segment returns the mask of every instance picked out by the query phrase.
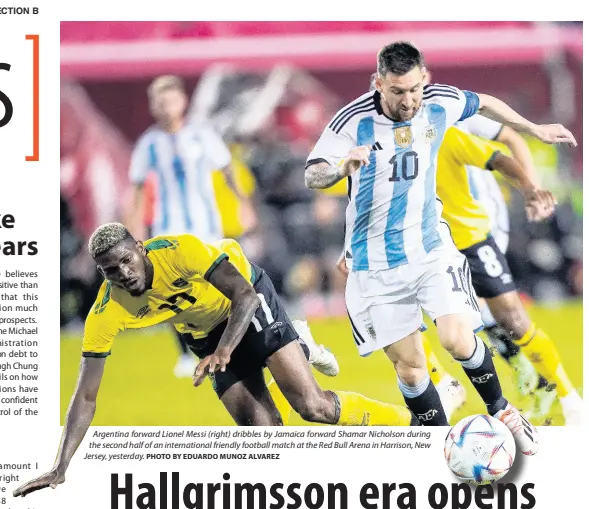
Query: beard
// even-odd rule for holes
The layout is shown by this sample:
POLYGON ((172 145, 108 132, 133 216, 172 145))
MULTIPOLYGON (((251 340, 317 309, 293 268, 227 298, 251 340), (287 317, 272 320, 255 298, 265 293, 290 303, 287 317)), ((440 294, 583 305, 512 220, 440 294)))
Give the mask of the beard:
POLYGON ((392 120, 396 122, 405 122, 410 120, 414 117, 416 113, 419 108, 419 105, 413 107, 408 110, 404 110, 400 108, 396 110, 393 109, 388 102, 384 94, 381 94, 381 97, 383 109, 392 120))

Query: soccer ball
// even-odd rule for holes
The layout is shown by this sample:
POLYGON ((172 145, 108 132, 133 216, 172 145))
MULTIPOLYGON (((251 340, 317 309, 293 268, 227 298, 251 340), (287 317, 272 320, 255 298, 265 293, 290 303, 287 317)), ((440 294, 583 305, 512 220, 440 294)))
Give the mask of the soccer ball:
POLYGON ((464 418, 452 427, 446 438, 444 451, 446 460, 450 469, 461 481, 473 484, 488 484, 498 480, 507 474, 513 463, 515 457, 516 449, 514 438, 507 426, 499 420, 488 415, 479 414, 464 418))

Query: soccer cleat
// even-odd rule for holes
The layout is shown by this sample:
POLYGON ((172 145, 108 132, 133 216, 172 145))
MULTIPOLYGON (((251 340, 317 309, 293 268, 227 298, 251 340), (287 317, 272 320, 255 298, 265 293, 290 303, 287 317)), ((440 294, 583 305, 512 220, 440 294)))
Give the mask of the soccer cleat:
POLYGON ((326 376, 333 377, 339 373, 339 365, 335 356, 323 345, 317 345, 313 337, 307 322, 300 320, 293 320, 292 322, 294 327, 301 339, 307 346, 310 352, 309 359, 309 363, 318 371, 326 376))
POLYGON ((534 426, 528 422, 514 406, 508 403, 506 408, 493 415, 503 422, 510 430, 521 452, 526 455, 532 455, 536 454, 539 448, 538 433, 534 426))
POLYGON ((465 389, 457 380, 446 374, 435 387, 440 397, 445 414, 448 421, 451 419, 452 415, 466 403, 467 395, 465 389))
POLYGON ((522 352, 510 357, 508 361, 515 373, 516 379, 516 385, 521 395, 526 396, 532 393, 537 386, 539 377, 533 365, 522 352))
POLYGON ((192 377, 194 373, 196 367, 198 363, 198 359, 193 355, 188 354, 184 354, 180 356, 174 369, 174 375, 178 378, 183 378, 192 377))

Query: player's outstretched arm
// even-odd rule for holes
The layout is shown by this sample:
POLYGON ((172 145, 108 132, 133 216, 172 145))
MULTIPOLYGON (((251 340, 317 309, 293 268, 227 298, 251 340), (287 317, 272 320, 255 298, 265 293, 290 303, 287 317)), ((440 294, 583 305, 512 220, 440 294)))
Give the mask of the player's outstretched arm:
POLYGON ((551 192, 540 188, 532 181, 527 173, 521 165, 513 158, 497 152, 495 156, 489 164, 491 168, 498 171, 514 184, 524 195, 526 202, 526 210, 527 216, 530 221, 538 221, 548 218, 554 211, 556 201, 551 192))
POLYGON ((522 167, 528 177, 535 185, 540 186, 540 180, 536 171, 531 151, 527 143, 521 135, 509 126, 503 126, 500 131, 496 139, 496 141, 503 143, 511 150, 513 156, 522 167))
POLYGON ((543 142, 552 144, 559 143, 567 143, 569 146, 576 147, 577 143, 573 135, 565 127, 560 124, 549 124, 541 125, 535 124, 526 119, 501 100, 485 94, 478 94, 480 102, 479 105, 479 113, 482 115, 507 125, 519 132, 525 133, 537 138, 543 142))
POLYGON ((98 358, 84 357, 81 362, 77 386, 69 406, 66 417, 64 430, 55 463, 51 471, 17 488, 13 493, 14 497, 24 496, 32 492, 49 487, 54 488, 65 481, 65 473, 70 461, 85 435, 95 414, 96 398, 104 370, 105 358, 98 358))
POLYGON ((261 303, 254 289, 248 282, 230 262, 223 260, 211 274, 208 281, 231 301, 231 309, 227 324, 214 353, 204 358, 198 365, 195 371, 193 381, 195 386, 200 385, 208 374, 219 370, 224 372, 232 353, 243 337, 249 326, 257 308, 261 303))
POLYGON ((313 164, 307 167, 305 171, 305 183, 308 188, 313 189, 323 189, 331 187, 345 177, 351 175, 363 165, 369 165, 370 147, 366 146, 360 146, 352 148, 346 158, 336 165, 331 165, 324 161, 313 164))

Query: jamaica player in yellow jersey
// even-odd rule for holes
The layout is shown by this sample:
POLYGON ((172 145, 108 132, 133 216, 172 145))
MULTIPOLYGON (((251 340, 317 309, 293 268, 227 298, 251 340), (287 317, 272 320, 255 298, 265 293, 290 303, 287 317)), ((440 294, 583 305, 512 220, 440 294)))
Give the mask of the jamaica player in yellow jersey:
POLYGON ((111 353, 116 335, 123 330, 142 328, 166 322, 173 323, 180 332, 191 335, 189 346, 201 359, 194 373, 194 385, 199 386, 207 376, 213 377, 213 386, 225 407, 238 425, 281 425, 281 418, 265 384, 262 369, 267 366, 280 390, 292 408, 308 421, 328 424, 349 425, 417 425, 418 421, 407 408, 375 401, 356 393, 321 390, 313 377, 298 336, 275 291, 272 282, 263 270, 248 261, 237 242, 228 239, 214 244, 205 244, 192 235, 162 236, 143 243, 134 239, 122 224, 112 223, 99 227, 89 241, 90 253, 106 279, 88 316, 83 341, 81 365, 77 385, 66 416, 64 431, 55 463, 51 471, 15 490, 14 496, 23 496, 33 491, 63 483, 68 465, 92 421, 106 359, 111 353))
POLYGON ((452 127, 447 132, 438 155, 437 194, 443 204, 442 217, 448 224, 457 247, 467 258, 469 267, 464 267, 462 274, 451 274, 455 279, 457 290, 470 269, 473 286, 478 296, 486 299, 492 314, 503 329, 509 332, 511 341, 520 347, 539 373, 550 383, 555 384, 567 424, 577 424, 580 418, 582 401, 569 379, 560 360, 556 347, 545 332, 532 323, 517 293, 507 261, 490 233, 490 220, 481 202, 474 198, 470 185, 467 165, 499 171, 516 185, 525 197, 528 220, 539 221, 550 216, 554 212, 555 200, 551 193, 536 186, 516 160, 498 151, 496 145, 452 127))

